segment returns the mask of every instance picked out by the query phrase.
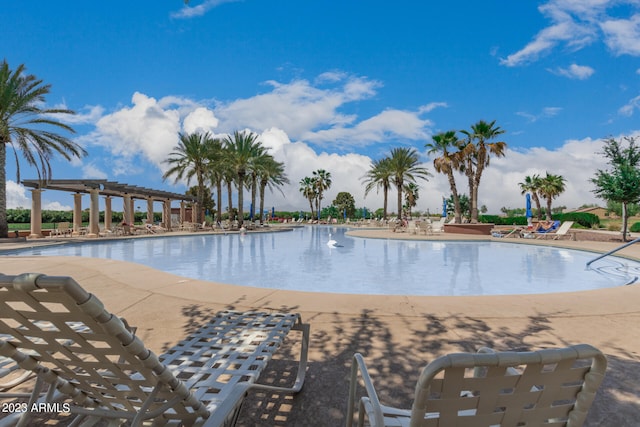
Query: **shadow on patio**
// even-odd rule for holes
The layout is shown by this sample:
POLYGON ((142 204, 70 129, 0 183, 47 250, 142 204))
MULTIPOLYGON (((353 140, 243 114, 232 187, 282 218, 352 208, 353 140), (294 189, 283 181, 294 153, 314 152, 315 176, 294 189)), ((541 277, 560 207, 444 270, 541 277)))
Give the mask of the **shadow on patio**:
MULTIPOLYGON (((485 346, 500 350, 526 351, 548 347, 560 347, 579 343, 557 337, 548 319, 544 316, 530 317, 524 327, 516 329, 507 325, 499 326, 490 325, 487 321, 459 315, 444 319, 425 314, 420 317, 397 314, 393 318, 376 316, 373 312, 364 311, 358 317, 348 317, 334 312, 328 319, 326 313, 302 319, 311 324, 310 362, 305 387, 297 396, 260 392, 250 392, 239 417, 238 426, 338 426, 344 424, 348 389, 348 378, 353 354, 358 351, 364 355, 382 402, 392 406, 410 408, 416 382, 422 367, 436 357, 450 352, 469 351, 485 346)), ((640 384, 635 373, 640 370, 640 363, 637 357, 620 349, 616 350, 625 357, 607 355, 609 366, 603 385, 599 391, 585 426, 637 426, 635 418, 640 411, 640 384)), ((279 385, 292 384, 295 367, 293 361, 298 351, 299 339, 288 339, 260 377, 260 383, 279 385)), ((185 333, 191 332, 213 315, 213 311, 195 305, 182 309, 189 322, 185 326, 185 333)), ((296 312, 296 307, 278 307, 277 311, 296 312)), ((271 310, 266 305, 255 310, 271 310)), ((235 309, 232 303, 226 309, 235 309)))

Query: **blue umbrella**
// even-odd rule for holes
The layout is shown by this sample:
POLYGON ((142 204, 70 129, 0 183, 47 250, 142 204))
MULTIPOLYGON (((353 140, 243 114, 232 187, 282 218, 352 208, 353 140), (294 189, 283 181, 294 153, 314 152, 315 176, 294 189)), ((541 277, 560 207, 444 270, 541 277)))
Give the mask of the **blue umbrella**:
POLYGON ((442 217, 446 217, 447 215, 447 200, 443 198, 443 206, 442 217))
POLYGON ((347 214, 346 207, 343 211, 343 219, 346 221, 347 214))
POLYGON ((272 207, 272 211, 271 216, 273 218, 275 218, 275 207, 272 207))
POLYGON ((533 215, 532 216, 531 201, 531 197, 530 193, 527 193, 526 196, 526 216, 527 218, 531 218, 533 215))

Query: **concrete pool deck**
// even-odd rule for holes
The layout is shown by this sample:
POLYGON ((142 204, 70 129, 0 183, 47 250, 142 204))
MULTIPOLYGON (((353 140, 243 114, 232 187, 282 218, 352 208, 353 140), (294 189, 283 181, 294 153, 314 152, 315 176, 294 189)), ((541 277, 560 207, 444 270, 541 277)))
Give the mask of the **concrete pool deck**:
MULTIPOLYGON (((410 408, 417 377, 422 366, 437 356, 450 352, 473 351, 484 345, 500 350, 526 350, 588 343, 602 350, 608 356, 609 366, 603 387, 599 391, 586 426, 636 426, 640 405, 640 284, 592 291, 537 295, 456 297, 373 296, 284 291, 228 285, 180 277, 128 262, 72 257, 19 257, 7 255, 0 257, 0 272, 7 274, 30 272, 71 276, 101 299, 109 310, 138 327, 138 335, 153 350, 160 353, 206 322, 212 314, 222 309, 292 311, 301 313, 303 320, 311 324, 310 360, 305 388, 295 397, 253 392, 247 399, 238 422, 238 426, 338 426, 344 423, 351 358, 354 352, 363 353, 383 403, 410 408)), ((290 345, 284 346, 261 378, 261 382, 287 382, 291 364, 289 360, 296 351, 297 340, 293 339, 290 345)), ((349 232, 356 236, 376 238, 493 240, 486 237, 444 234, 426 237, 380 229, 357 229, 349 232)), ((525 239, 507 239, 513 243, 546 244, 602 252, 617 248, 621 243, 583 241, 532 241, 525 239)), ((619 254, 640 260, 640 244, 621 250, 619 254)), ((48 243, 49 239, 25 242, 24 246, 48 243)), ((0 249, 10 249, 6 243, 0 249)))

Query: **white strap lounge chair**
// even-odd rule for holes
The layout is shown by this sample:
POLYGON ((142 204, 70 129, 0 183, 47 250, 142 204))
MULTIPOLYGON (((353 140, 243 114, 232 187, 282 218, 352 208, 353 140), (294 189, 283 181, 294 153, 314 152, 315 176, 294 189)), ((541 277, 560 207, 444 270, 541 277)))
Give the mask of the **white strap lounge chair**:
MULTIPOLYGON (((249 389, 256 388, 281 392, 297 393, 304 384, 308 348, 309 326, 302 323, 299 315, 294 314, 223 311, 219 313, 207 324, 159 357, 145 347, 138 337, 130 332, 122 320, 105 310, 101 302, 69 277, 54 277, 30 273, 17 276, 0 276, 0 334, 0 356, 13 359, 22 369, 35 373, 37 378, 29 403, 68 403, 71 413, 78 416, 77 424, 88 425, 106 418, 112 424, 124 420, 132 427, 152 419, 154 425, 220 426, 234 423, 241 403, 249 389), (299 330, 302 335, 299 369, 294 384, 289 388, 255 384, 261 372, 291 330, 299 330), (40 321, 52 322, 53 328, 43 329, 37 326, 40 321), (79 333, 75 326, 79 321, 88 329, 79 333), (47 393, 42 395, 43 385, 50 385, 47 393)), ((30 411, 0 419, 0 426, 30 426, 30 411)))
POLYGON ((603 379, 607 363, 603 354, 592 346, 582 344, 566 348, 542 350, 531 352, 495 352, 485 348, 476 353, 461 353, 447 355, 434 360, 426 366, 418 378, 412 410, 403 410, 381 405, 361 355, 356 353, 352 364, 346 425, 351 427, 357 401, 358 380, 357 376, 360 371, 367 395, 359 399, 358 426, 363 426, 366 416, 371 427, 386 426, 456 426, 460 427, 483 426, 537 426, 542 425, 575 427, 582 426, 595 396, 596 391, 603 379))

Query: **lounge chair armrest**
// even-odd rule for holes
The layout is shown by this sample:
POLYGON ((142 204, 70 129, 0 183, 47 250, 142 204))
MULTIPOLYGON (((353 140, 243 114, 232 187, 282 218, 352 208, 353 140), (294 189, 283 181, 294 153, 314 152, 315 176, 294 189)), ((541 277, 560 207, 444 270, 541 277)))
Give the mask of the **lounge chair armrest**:
POLYGON ((353 357, 351 370, 349 392, 348 406, 346 424, 347 427, 353 426, 353 418, 356 401, 356 393, 358 382, 358 372, 360 372, 373 414, 373 419, 370 420, 371 425, 381 426, 384 425, 384 417, 379 399, 370 376, 367 369, 363 358, 360 353, 356 353, 353 357))

